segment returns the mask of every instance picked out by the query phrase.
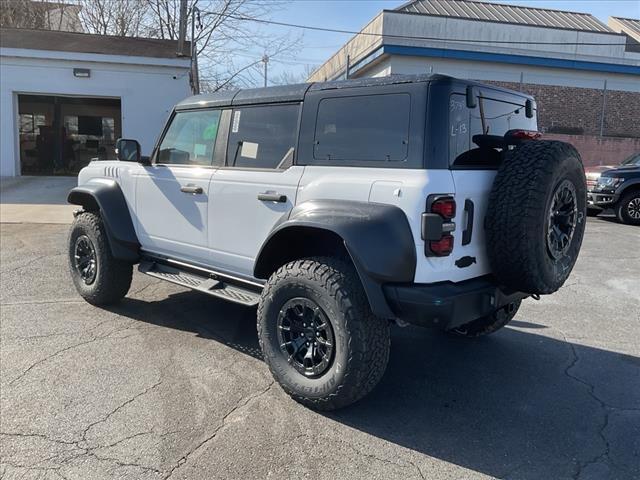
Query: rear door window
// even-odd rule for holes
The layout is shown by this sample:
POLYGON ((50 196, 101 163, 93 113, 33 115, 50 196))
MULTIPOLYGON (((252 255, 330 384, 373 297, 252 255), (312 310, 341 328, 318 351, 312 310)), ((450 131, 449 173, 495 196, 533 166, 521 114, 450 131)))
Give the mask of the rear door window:
POLYGON ((294 151, 296 145, 300 108, 300 104, 286 104, 243 107, 234 108, 231 120, 231 125, 227 150, 227 166, 246 168, 263 168, 267 169, 286 168, 292 164, 294 151))
POLYGON ((314 141, 314 156, 315 160, 337 161, 402 161, 407 159, 409 135, 410 111, 410 95, 406 93, 327 98, 321 100, 318 107, 314 141))

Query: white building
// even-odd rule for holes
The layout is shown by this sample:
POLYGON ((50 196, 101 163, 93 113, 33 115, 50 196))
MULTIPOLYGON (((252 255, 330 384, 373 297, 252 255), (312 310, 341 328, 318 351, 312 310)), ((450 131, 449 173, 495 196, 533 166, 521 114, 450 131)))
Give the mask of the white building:
POLYGON ((173 105, 191 93, 189 78, 190 59, 177 54, 177 42, 143 38, 115 37, 56 31, 2 28, 0 32, 0 176, 50 174, 73 174, 94 157, 113 157, 114 142, 119 137, 134 138, 140 141, 144 154, 149 154, 173 105))
POLYGON ((589 14, 499 4, 491 2, 460 0, 412 0, 394 10, 383 10, 367 25, 310 76, 309 81, 331 80, 345 77, 348 62, 349 77, 386 75, 397 73, 444 73, 463 78, 591 88, 602 88, 604 78, 609 78, 609 87, 615 90, 640 92, 640 54, 626 45, 627 35, 607 26, 589 14))
POLYGON ((308 81, 318 81, 398 74, 437 73, 499 85, 531 94, 536 98, 538 107, 538 126, 544 133, 573 143, 581 153, 586 164, 614 164, 640 148, 640 20, 611 17, 608 26, 589 14, 468 0, 412 0, 393 10, 383 10, 311 75, 308 81))

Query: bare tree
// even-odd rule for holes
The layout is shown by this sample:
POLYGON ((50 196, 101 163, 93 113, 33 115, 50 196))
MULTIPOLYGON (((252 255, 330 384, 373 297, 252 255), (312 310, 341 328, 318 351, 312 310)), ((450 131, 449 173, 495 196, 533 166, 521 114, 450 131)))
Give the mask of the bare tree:
POLYGON ((305 83, 310 76, 317 67, 317 65, 305 64, 302 70, 297 72, 293 72, 286 70, 282 72, 272 80, 272 83, 276 85, 287 85, 301 83, 305 83))
POLYGON ((2 2, 0 6, 0 26, 5 27, 58 30, 67 30, 76 31, 81 28, 78 21, 78 6, 54 0, 0 0, 2 2))
MULTIPOLYGON (((260 83, 261 69, 261 59, 264 54, 273 59, 285 53, 290 53, 299 48, 301 37, 293 37, 288 32, 276 36, 261 32, 259 26, 245 19, 262 19, 285 3, 283 1, 269 0, 188 0, 187 23, 189 27, 195 13, 197 17, 199 28, 195 30, 194 37, 196 48, 201 76, 202 91, 217 90, 242 86, 254 86, 260 83), (246 52, 254 50, 253 58, 240 57, 237 52, 246 52)), ((178 39, 180 0, 144 0, 148 3, 147 28, 149 36, 174 40, 178 39)))
POLYGON ((128 36, 139 36, 146 33, 144 25, 148 14, 149 9, 146 0, 77 0, 81 8, 79 15, 83 28, 87 32, 105 35, 128 36))

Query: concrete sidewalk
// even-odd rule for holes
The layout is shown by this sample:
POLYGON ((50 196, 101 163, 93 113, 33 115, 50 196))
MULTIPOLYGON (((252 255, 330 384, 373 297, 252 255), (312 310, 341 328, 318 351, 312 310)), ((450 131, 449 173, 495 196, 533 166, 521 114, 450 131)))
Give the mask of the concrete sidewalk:
POLYGON ((73 219, 72 213, 77 207, 66 203, 68 191, 78 183, 75 177, 47 177, 23 176, 21 177, 1 177, 0 182, 0 223, 44 223, 67 224, 71 223, 73 219))

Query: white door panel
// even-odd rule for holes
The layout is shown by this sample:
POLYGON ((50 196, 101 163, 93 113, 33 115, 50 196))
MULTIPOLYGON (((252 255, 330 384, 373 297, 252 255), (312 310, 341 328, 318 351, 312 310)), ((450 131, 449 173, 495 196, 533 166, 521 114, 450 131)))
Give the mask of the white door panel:
POLYGON ((209 214, 210 230, 209 234, 213 263, 224 269, 252 276, 254 262, 260 248, 277 222, 292 209, 295 204, 298 184, 304 170, 303 166, 293 166, 285 170, 265 170, 219 169, 213 175, 210 193, 213 202, 209 214), (287 199, 283 202, 258 200, 258 195, 265 193, 285 195, 287 199))
POLYGON ((136 209, 137 214, 136 223, 137 234, 143 249, 195 261, 206 262, 209 258, 207 218, 208 218, 209 187, 213 169, 191 166, 171 166, 157 165, 146 167, 138 174, 137 183, 136 209), (197 191, 202 193, 188 193, 180 189, 197 191))

